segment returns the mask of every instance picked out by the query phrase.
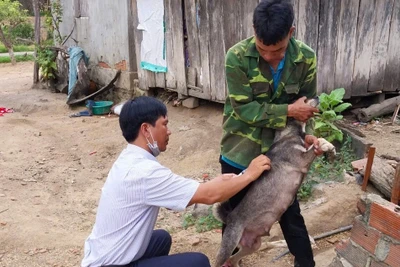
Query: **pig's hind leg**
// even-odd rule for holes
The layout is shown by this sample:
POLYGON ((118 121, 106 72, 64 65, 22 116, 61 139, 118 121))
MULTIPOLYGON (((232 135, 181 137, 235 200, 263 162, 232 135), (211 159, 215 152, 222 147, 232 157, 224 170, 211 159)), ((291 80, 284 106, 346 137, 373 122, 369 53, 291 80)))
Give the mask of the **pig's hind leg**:
POLYGON ((251 243, 247 242, 246 243, 245 237, 246 233, 243 233, 242 241, 240 243, 240 250, 230 258, 230 262, 232 267, 239 267, 239 261, 244 257, 253 253, 259 249, 261 245, 261 238, 260 236, 254 237, 254 238, 251 243))
POLYGON ((239 243, 240 240, 243 232, 244 228, 243 226, 237 223, 235 224, 230 224, 228 223, 223 234, 219 252, 218 252, 215 263, 215 267, 219 267, 223 265, 230 257, 232 253, 239 243))

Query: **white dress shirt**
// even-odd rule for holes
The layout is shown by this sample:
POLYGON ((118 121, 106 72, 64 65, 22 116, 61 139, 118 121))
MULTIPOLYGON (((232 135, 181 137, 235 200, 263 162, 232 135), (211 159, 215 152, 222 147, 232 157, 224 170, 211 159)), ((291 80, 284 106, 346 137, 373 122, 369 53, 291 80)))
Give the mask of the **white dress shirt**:
POLYGON ((175 174, 169 169, 161 165, 152 154, 137 146, 128 144, 127 148, 123 150, 111 169, 102 190, 95 223, 91 233, 85 242, 84 251, 84 258, 81 263, 81 267, 109 265, 124 265, 141 258, 148 246, 152 232, 154 228, 160 207, 180 211, 185 209, 198 188, 198 182, 175 174))

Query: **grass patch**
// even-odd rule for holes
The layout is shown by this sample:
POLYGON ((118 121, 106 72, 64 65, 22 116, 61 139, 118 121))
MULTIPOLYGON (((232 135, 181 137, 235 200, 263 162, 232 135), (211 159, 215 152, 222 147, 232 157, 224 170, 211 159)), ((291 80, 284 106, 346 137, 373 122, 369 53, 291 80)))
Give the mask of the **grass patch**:
POLYGON ((212 209, 210 206, 209 211, 209 215, 197 218, 196 218, 190 213, 186 213, 183 218, 183 222, 182 225, 184 229, 186 229, 191 226, 195 226, 196 230, 196 232, 200 232, 198 233, 209 231, 215 229, 220 229, 222 226, 222 222, 218 221, 213 215, 212 213, 212 209))
POLYGON ((299 190, 297 195, 300 200, 306 200, 310 197, 312 193, 312 189, 315 184, 321 183, 329 181, 343 181, 344 170, 348 171, 352 170, 351 162, 357 158, 351 148, 351 139, 352 138, 348 137, 343 143, 341 148, 333 162, 329 162, 322 156, 315 159, 304 181, 299 190))
MULTIPOLYGON (((15 57, 17 62, 32 61, 34 61, 34 59, 33 55, 18 55, 16 56, 15 57)), ((6 56, 2 57, 0 57, 0 64, 3 63, 11 63, 11 61, 10 57, 6 56)))
MULTIPOLYGON (((35 50, 34 45, 26 46, 28 45, 15 45, 13 48, 15 53, 16 52, 30 52, 35 50)), ((8 51, 6 47, 2 44, 0 44, 0 53, 8 53, 8 51)))

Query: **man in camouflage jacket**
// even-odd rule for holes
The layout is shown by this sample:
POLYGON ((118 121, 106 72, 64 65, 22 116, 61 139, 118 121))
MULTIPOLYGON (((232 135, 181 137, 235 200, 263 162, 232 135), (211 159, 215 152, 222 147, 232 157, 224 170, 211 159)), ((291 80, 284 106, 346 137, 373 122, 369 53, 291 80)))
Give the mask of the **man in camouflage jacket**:
MULTIPOLYGON (((304 43, 293 38, 293 8, 289 0, 265 0, 260 3, 254 11, 253 24, 255 31, 255 36, 241 41, 228 50, 226 57, 226 73, 228 88, 228 95, 224 107, 223 132, 220 161, 223 173, 239 173, 249 165, 250 161, 261 153, 267 152, 274 139, 275 129, 285 128, 288 116, 300 121, 306 121, 314 115, 319 110, 306 104, 304 99, 316 97, 316 56, 314 51, 304 43)), ((295 265, 304 267, 315 266, 312 250, 304 220, 300 212, 299 204, 297 198, 280 219, 280 224, 290 251, 295 257, 295 265)), ((241 201, 248 189, 248 186, 229 200, 233 208, 241 201)), ((316 148, 315 153, 320 155, 317 138, 311 135, 306 135, 306 148, 313 144, 316 148)), ((312 128, 308 126, 307 133, 312 133, 312 128)))

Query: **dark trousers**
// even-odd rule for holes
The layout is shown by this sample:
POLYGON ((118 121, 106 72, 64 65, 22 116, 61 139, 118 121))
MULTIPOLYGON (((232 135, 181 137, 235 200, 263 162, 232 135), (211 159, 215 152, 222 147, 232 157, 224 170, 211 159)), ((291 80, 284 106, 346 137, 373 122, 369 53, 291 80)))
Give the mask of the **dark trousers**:
POLYGON ((210 267, 210 263, 208 258, 204 254, 200 253, 191 252, 169 255, 168 256, 171 246, 172 240, 170 235, 167 231, 163 230, 154 230, 149 244, 147 249, 141 259, 138 260, 126 265, 113 265, 108 267, 175 267, 185 266, 198 267, 210 267))
MULTIPOLYGON (((311 244, 309 238, 307 229, 305 225, 303 215, 302 217, 299 204, 297 197, 282 216, 279 222, 285 239, 288 245, 289 251, 295 256, 295 267, 314 267, 315 263, 313 259, 313 254, 311 244)), ((250 184, 228 200, 232 208, 235 208, 245 196, 251 184, 250 184)), ((233 167, 220 159, 221 169, 222 173, 233 173, 238 174, 243 170, 233 167)), ((223 223, 222 235, 226 226, 223 223)))

